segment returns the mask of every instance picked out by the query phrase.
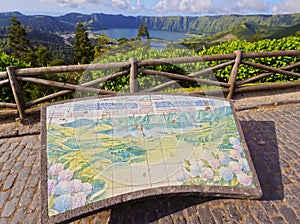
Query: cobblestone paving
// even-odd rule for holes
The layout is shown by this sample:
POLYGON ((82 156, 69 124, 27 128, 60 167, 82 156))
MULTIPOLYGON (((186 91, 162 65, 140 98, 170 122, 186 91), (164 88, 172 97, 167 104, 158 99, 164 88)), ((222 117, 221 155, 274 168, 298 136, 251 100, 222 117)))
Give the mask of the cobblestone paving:
MULTIPOLYGON (((238 114, 244 133, 264 194, 260 200, 247 200, 176 196, 160 198, 152 198, 120 204, 109 209, 73 222, 77 224, 82 223, 171 223, 259 223, 300 223, 300 104, 292 104, 273 107, 264 107, 257 109, 240 111, 238 114)), ((0 223, 40 223, 40 135, 32 134, 26 136, 0 139, 0 223)))

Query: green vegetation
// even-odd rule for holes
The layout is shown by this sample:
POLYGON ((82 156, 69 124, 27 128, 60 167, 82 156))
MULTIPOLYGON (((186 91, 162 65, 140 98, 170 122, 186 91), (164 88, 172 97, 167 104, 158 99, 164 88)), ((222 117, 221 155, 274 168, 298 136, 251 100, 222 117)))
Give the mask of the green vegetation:
MULTIPOLYGON (((97 35, 87 31, 88 28, 94 27, 101 21, 99 15, 94 15, 93 19, 86 22, 77 22, 76 34, 70 34, 60 37, 53 33, 42 33, 41 28, 35 30, 28 26, 23 26, 19 19, 27 25, 30 18, 17 14, 11 18, 11 25, 1 26, 6 20, 1 18, 0 12, 0 70, 4 71, 6 66, 13 65, 19 67, 29 67, 72 64, 77 63, 83 64, 92 62, 96 58, 95 63, 126 62, 132 57, 142 60, 147 59, 180 57, 200 55, 229 54, 237 50, 245 52, 256 52, 286 50, 300 50, 300 39, 299 22, 300 15, 261 16, 246 17, 242 16, 200 17, 207 20, 208 26, 213 20, 216 24, 220 18, 225 18, 228 24, 232 23, 231 27, 226 30, 227 26, 224 25, 221 32, 211 35, 195 35, 196 37, 184 40, 183 44, 191 49, 181 49, 171 46, 164 50, 158 50, 150 47, 148 27, 155 28, 151 25, 152 21, 157 21, 156 27, 164 26, 160 29, 176 30, 178 24, 184 25, 186 30, 191 29, 192 23, 187 26, 188 21, 196 18, 174 17, 163 18, 159 17, 136 17, 141 23, 137 37, 146 37, 146 40, 140 41, 129 40, 124 37, 116 41, 104 35, 97 35), (288 22, 295 25, 288 27, 278 27, 277 25, 287 26, 288 22), (236 21, 242 20, 247 22, 236 24, 236 21), (283 32, 289 35, 289 37, 282 37, 283 32), (261 25, 253 24, 260 21, 261 25), (266 37, 275 37, 273 38, 261 39, 266 37)), ((115 71, 78 73, 74 74, 44 75, 39 77, 52 80, 76 84, 117 72, 121 69, 115 71)), ((185 75, 193 71, 199 70, 209 66, 213 66, 220 62, 210 62, 195 65, 188 63, 180 66, 168 64, 156 67, 150 66, 144 67, 151 69, 185 75)), ((25 83, 22 86, 26 99, 35 99, 59 91, 59 89, 25 83)), ((253 59, 252 61, 277 68, 299 61, 300 57, 273 57, 253 59)), ((107 90, 122 91, 129 91, 129 74, 106 82, 99 87, 107 90)), ((145 75, 139 72, 138 77, 139 86, 141 91, 167 81, 169 79, 145 75)), ((264 72, 242 64, 239 69, 238 80, 243 80, 264 72)), ((228 82, 231 66, 222 69, 214 72, 213 77, 220 81, 228 82)), ((296 78, 275 74, 259 82, 271 82, 296 80, 296 78)), ((1 89, 0 101, 14 102, 8 86, 1 89)), ((90 17, 79 14, 73 14, 62 17, 71 24, 80 18, 84 21, 90 17)), ((47 20, 50 24, 56 20, 51 17, 40 16, 41 21, 47 20)), ((180 83, 183 88, 199 87, 195 84, 180 83)), ((131 21, 132 17, 116 16, 115 18, 127 18, 127 22, 131 21)), ((113 18, 111 15, 102 15, 101 19, 113 18)), ((300 72, 300 68, 296 67, 291 71, 300 72)), ((71 94, 61 99, 67 99, 75 95, 71 94)), ((207 74, 200 78, 209 78, 207 74)), ((56 25, 53 29, 59 30, 56 25)), ((35 24, 32 20, 30 24, 35 24)))
POLYGON ((76 30, 76 33, 73 47, 74 53, 74 57, 73 61, 76 65, 78 63, 82 64, 86 64, 90 63, 93 59, 94 52, 93 51, 92 44, 89 38, 83 23, 78 23, 76 30))
MULTIPOLYGON (((200 55, 227 54, 233 53, 236 50, 240 50, 244 52, 263 52, 285 50, 300 50, 300 37, 288 37, 280 39, 267 39, 251 43, 252 42, 243 41, 239 40, 226 42, 222 44, 205 49, 198 53, 200 55)), ((251 61, 270 66, 279 68, 296 62, 300 60, 300 57, 287 57, 280 56, 278 57, 273 57, 252 59, 251 61)), ((243 80, 262 73, 262 71, 245 65, 240 65, 237 80, 243 80)), ((275 74, 265 78, 259 82, 266 82, 289 81, 296 80, 297 78, 288 77, 283 75, 275 74)), ((232 68, 230 65, 225 68, 217 71, 214 73, 218 80, 227 82, 229 80, 230 72, 232 68)), ((220 62, 209 62, 208 65, 213 66, 220 62)), ((300 72, 299 67, 297 67, 291 71, 300 72)))
MULTIPOLYGON (((23 68, 30 67, 30 64, 24 62, 20 60, 8 55, 5 53, 0 51, 0 71, 5 71, 7 66, 15 66, 18 68, 23 68)), ((1 86, 0 91, 0 102, 13 102, 13 95, 10 86, 1 86)))
POLYGON ((30 47, 30 42, 27 38, 27 34, 24 27, 21 24, 19 20, 18 21, 16 17, 11 17, 11 24, 8 37, 8 44, 12 51, 11 55, 15 58, 22 60, 26 62, 30 62, 33 57, 33 53, 30 47))

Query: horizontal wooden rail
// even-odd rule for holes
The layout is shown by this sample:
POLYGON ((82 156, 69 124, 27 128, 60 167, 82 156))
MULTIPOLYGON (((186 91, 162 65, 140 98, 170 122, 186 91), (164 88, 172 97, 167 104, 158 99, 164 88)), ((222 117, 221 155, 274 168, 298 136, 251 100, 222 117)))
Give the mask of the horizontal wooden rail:
MULTIPOLYGON (((243 80, 239 81, 237 81, 237 85, 242 85, 248 83, 254 82, 266 77, 267 77, 274 74, 273 72, 269 72, 267 73, 263 73, 259 75, 243 80)), ((300 66, 300 60, 299 62, 286 66, 280 68, 280 69, 287 70, 292 69, 296 67, 300 66)))
POLYGON ((9 84, 9 79, 5 79, 5 80, 0 81, 0 86, 4 85, 9 84))
POLYGON ((61 73, 80 72, 89 71, 104 70, 102 71, 113 69, 125 68, 125 69, 130 67, 130 64, 126 62, 118 62, 118 63, 98 64, 75 65, 63 66, 43 67, 35 68, 31 68, 19 69, 16 71, 16 75, 21 76, 32 76, 44 74, 54 74, 61 73))
POLYGON ((17 79, 21 81, 25 81, 33 83, 40 84, 48 86, 56 87, 65 89, 81 91, 86 92, 90 92, 100 94, 113 95, 117 95, 117 93, 113 91, 102 90, 100 89, 94 88, 71 84, 66 83, 62 83, 54 81, 47 80, 35 78, 27 77, 18 77, 17 79))
POLYGON ((8 78, 7 72, 6 71, 4 72, 0 72, 0 79, 8 78))
MULTIPOLYGON (((265 90, 297 87, 300 86, 300 82, 291 82, 244 86, 275 74, 280 74, 295 78, 300 78, 300 74, 295 72, 289 71, 300 66, 300 60, 295 63, 278 68, 253 62, 246 60, 252 58, 281 57, 286 56, 300 58, 300 50, 292 50, 288 51, 262 52, 254 52, 246 53, 239 51, 230 54, 226 54, 172 58, 167 58, 144 60, 140 61, 132 57, 128 62, 118 62, 103 64, 74 65, 17 69, 14 67, 8 67, 6 71, 0 72, 0 88, 11 88, 15 99, 15 103, 0 102, 0 108, 10 108, 15 109, 12 114, 18 113, 21 118, 25 116, 27 112, 37 110, 32 107, 58 98, 76 91, 109 95, 118 95, 122 93, 100 89, 101 83, 127 75, 131 94, 138 91, 139 87, 139 74, 165 77, 171 80, 142 91, 147 92, 154 92, 181 82, 190 82, 202 84, 204 86, 201 90, 193 91, 192 94, 200 94, 220 96, 221 93, 228 98, 233 98, 235 93, 240 93, 265 90), (64 83, 41 78, 41 75, 48 74, 72 73, 99 71, 105 71, 110 74, 102 77, 97 77, 89 81, 77 85, 69 83, 64 83), (24 82, 28 82, 36 84, 59 88, 61 90, 42 97, 25 102, 21 86, 24 82), (197 71, 193 71, 189 74, 185 75, 151 69, 148 66, 154 67, 164 65, 179 65, 182 64, 197 64, 198 67, 204 67, 197 71), (239 70, 241 64, 253 67, 262 71, 262 73, 244 80, 237 81, 239 70), (214 75, 215 70, 223 69, 228 66, 231 66, 230 78, 228 83, 218 81, 214 75), (217 61, 217 65, 209 67, 206 65, 213 61, 217 61), (213 88, 206 88, 211 85, 213 88)), ((0 114, 8 114, 7 110, 1 110, 0 114)))

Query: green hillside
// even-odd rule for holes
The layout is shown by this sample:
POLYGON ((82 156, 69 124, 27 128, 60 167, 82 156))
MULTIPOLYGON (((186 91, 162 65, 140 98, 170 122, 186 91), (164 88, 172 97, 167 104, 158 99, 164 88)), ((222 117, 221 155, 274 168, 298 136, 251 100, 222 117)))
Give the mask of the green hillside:
POLYGON ((18 12, 11 12, 7 13, 0 13, 0 29, 11 25, 9 20, 11 16, 16 16, 21 23, 26 27, 44 32, 58 33, 75 32, 76 24, 79 22, 84 22, 87 28, 91 30, 96 30, 112 28, 138 28, 143 22, 147 25, 149 29, 153 29, 173 31, 179 31, 198 34, 213 34, 227 30, 241 24, 258 25, 276 28, 293 26, 300 23, 300 13, 296 14, 272 15, 231 15, 209 16, 192 17, 172 16, 138 16, 138 17, 118 15, 114 15, 99 13, 88 15, 76 13, 71 13, 61 16, 56 17, 40 15, 34 15, 30 16, 24 15, 18 12))

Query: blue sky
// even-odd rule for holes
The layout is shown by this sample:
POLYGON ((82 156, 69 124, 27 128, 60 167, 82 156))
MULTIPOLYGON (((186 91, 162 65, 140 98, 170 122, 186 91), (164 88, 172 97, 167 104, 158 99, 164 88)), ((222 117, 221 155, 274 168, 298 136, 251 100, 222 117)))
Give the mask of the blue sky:
POLYGON ((63 15, 72 12, 77 12, 86 14, 99 13, 121 14, 128 15, 156 15, 160 16, 173 15, 197 16, 206 15, 235 14, 271 14, 294 13, 300 13, 300 0, 28 0, 1 0, 0 8, 0 12, 19 11, 25 14, 30 14, 63 15))

